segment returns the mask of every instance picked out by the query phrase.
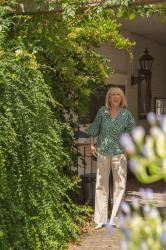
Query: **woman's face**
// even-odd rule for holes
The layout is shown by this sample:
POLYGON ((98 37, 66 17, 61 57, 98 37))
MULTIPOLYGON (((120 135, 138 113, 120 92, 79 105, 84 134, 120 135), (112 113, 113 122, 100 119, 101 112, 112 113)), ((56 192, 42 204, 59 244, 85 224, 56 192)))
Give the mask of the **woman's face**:
POLYGON ((109 100, 112 107, 120 107, 121 101, 122 101, 122 97, 120 93, 119 92, 115 92, 111 94, 110 93, 109 100))

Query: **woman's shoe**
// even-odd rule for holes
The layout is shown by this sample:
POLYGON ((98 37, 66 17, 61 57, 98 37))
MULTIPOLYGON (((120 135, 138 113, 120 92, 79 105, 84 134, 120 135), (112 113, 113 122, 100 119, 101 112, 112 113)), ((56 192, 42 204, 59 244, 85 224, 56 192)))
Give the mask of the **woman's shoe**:
POLYGON ((109 223, 109 225, 114 226, 112 227, 116 227, 118 223, 118 217, 114 217, 116 218, 111 219, 109 223))
POLYGON ((100 223, 99 225, 98 223, 94 229, 95 230, 96 230, 100 229, 104 227, 104 225, 100 223))

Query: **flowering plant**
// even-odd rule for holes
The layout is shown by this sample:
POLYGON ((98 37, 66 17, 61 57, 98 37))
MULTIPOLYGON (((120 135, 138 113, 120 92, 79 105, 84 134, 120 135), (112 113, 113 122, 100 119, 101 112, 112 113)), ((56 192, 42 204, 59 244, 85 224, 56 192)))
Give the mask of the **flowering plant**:
POLYGON ((125 132, 121 138, 121 143, 123 147, 127 149, 130 158, 129 163, 130 168, 135 175, 137 176, 138 180, 144 183, 151 183, 162 179, 166 180, 166 116, 160 116, 156 117, 154 113, 148 113, 147 119, 150 125, 149 133, 145 135, 145 130, 141 127, 137 127, 132 130, 131 136, 125 132))
POLYGON ((133 199, 131 207, 125 202, 122 203, 121 208, 122 212, 124 212, 120 215, 119 222, 119 226, 122 232, 125 237, 121 244, 121 248, 124 250, 153 250, 151 249, 159 250, 166 249, 166 222, 165 218, 160 215, 159 210, 155 207, 153 199, 153 193, 151 189, 142 189, 140 190, 144 205, 142 206, 140 205, 137 199, 133 199))
MULTIPOLYGON (((126 133, 121 136, 121 145, 129 152, 129 166, 131 170, 141 182, 146 183, 154 182, 162 179, 166 180, 166 116, 157 116, 153 113, 148 113, 147 119, 150 125, 149 133, 147 135, 142 127, 135 127, 130 135, 126 133)), ((135 250, 149 250, 153 249, 157 250, 166 249, 166 219, 164 214, 161 214, 155 206, 153 196, 153 190, 149 189, 140 189, 140 193, 143 201, 143 207, 139 203, 137 198, 133 199, 131 207, 126 203, 124 201, 121 206, 122 213, 121 213, 119 221, 119 226, 125 237, 125 238, 122 242, 122 249, 135 250)))

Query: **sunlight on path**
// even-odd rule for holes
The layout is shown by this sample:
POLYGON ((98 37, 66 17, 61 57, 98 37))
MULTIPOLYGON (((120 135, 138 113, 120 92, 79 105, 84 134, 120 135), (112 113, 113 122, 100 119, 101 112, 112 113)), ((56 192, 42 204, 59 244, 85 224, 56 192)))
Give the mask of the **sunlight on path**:
MULTIPOLYGON (((80 245, 73 245, 71 244, 68 249, 69 250, 120 250, 121 239, 122 240, 123 239, 123 235, 121 233, 119 229, 115 229, 114 232, 110 233, 106 228, 101 229, 96 231, 93 229, 95 225, 93 223, 88 230, 88 232, 83 235, 80 242, 80 245)), ((143 205, 143 202, 140 195, 139 189, 142 188, 149 188, 153 189, 154 193, 154 198, 156 206, 159 208, 165 207, 165 203, 163 197, 163 193, 166 189, 166 183, 162 181, 151 184, 147 184, 147 185, 139 183, 135 178, 130 178, 127 183, 126 198, 125 200, 129 203, 130 203, 133 197, 138 198, 139 202, 143 205)))
POLYGON ((122 238, 122 236, 119 229, 115 229, 114 232, 111 233, 105 228, 98 230, 93 230, 93 229, 84 236, 82 237, 81 242, 81 246, 76 245, 70 246, 68 250, 82 250, 86 249, 93 250, 120 250, 120 242, 122 238))

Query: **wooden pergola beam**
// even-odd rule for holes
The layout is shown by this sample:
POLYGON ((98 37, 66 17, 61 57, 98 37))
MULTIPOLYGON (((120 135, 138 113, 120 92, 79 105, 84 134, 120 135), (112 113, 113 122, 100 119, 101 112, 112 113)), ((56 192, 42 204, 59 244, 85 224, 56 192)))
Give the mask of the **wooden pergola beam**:
POLYGON ((134 0, 136 1, 131 1, 133 2, 129 5, 137 5, 135 6, 139 5, 143 5, 156 4, 166 3, 166 0, 134 0))
MULTIPOLYGON (((64 9, 58 7, 55 9, 50 11, 48 10, 30 11, 18 10, 17 9, 15 13, 12 14, 21 15, 39 15, 54 14, 58 14, 63 13, 64 9)), ((166 0, 132 0, 129 4, 129 6, 143 6, 153 4, 158 5, 166 3, 166 0)), ((82 5, 80 7, 80 11, 83 11, 91 7, 93 8, 94 7, 102 5, 102 4, 107 2, 107 0, 99 0, 101 1, 96 1, 82 5)), ((107 8, 111 8, 113 7, 115 8, 120 6, 120 3, 119 5, 114 4, 116 5, 108 5, 107 8)))

